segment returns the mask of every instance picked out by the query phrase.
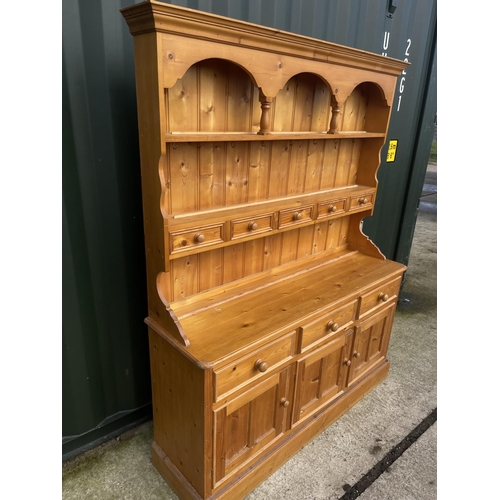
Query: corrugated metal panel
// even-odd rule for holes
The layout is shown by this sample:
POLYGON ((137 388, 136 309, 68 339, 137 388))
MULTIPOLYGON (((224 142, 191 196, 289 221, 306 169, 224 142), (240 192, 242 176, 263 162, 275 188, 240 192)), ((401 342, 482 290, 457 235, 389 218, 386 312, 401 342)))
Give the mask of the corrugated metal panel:
POLYGON ((422 187, 426 169, 430 147, 430 141, 425 156, 415 156, 420 142, 427 140, 422 125, 423 111, 426 99, 434 103, 433 110, 427 118, 432 125, 436 112, 435 100, 430 95, 436 95, 436 85, 431 80, 432 62, 435 50, 436 24, 436 2, 431 0, 407 1, 397 1, 397 9, 392 20, 388 19, 384 33, 387 49, 381 48, 390 57, 409 60, 411 64, 403 75, 399 76, 388 135, 388 140, 399 140, 395 163, 385 162, 388 141, 382 151, 382 164, 378 173, 379 187, 374 216, 364 220, 364 230, 375 242, 387 257, 407 264, 410 251, 412 233, 405 232, 404 242, 401 233, 405 214, 413 212, 414 216, 411 225, 415 225, 418 200, 422 187), (422 175, 415 175, 418 171, 422 175))
MULTIPOLYGON (((134 2, 123 0, 66 0, 63 4, 63 369, 63 452, 66 456, 150 415, 150 387, 146 329, 142 320, 147 314, 133 50, 133 40, 118 9, 134 2)), ((396 162, 382 165, 379 176, 380 187, 375 216, 365 221, 364 229, 389 257, 403 261, 409 252, 418 199, 411 195, 422 188, 426 162, 422 146, 426 140, 426 121, 432 119, 432 89, 429 84, 436 26, 436 0, 399 0, 393 20, 387 17, 387 0, 335 1, 317 0, 185 0, 167 2, 322 39, 403 59, 407 48, 412 66, 407 70, 393 113, 389 137, 400 140, 396 162)))
POLYGON ((435 121, 437 117, 437 53, 436 32, 434 38, 431 52, 430 71, 424 90, 423 105, 420 110, 420 120, 414 140, 414 153, 411 162, 410 173, 403 212, 401 216, 400 232, 397 239, 397 245, 394 259, 403 263, 408 263, 422 190, 424 184, 430 151, 435 132, 435 121))
POLYGON ((112 431, 114 419, 122 422, 124 416, 141 418, 150 411, 150 393, 147 336, 143 319, 147 314, 140 180, 132 39, 118 10, 127 4, 117 1, 95 2, 68 0, 63 3, 63 257, 63 452, 68 452, 112 431))

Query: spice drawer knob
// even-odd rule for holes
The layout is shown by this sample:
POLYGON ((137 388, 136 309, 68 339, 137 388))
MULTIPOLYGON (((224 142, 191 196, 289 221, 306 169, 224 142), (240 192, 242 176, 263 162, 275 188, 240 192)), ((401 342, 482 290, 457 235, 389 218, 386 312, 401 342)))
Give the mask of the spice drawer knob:
POLYGON ((249 222, 248 226, 248 230, 252 231, 257 229, 258 227, 258 223, 254 221, 250 222, 249 222))
POLYGON ((331 213, 335 212, 337 209, 338 208, 334 205, 330 205, 328 209, 328 212, 331 213))
POLYGON ((201 243, 205 241, 205 237, 204 234, 200 233, 196 233, 194 236, 194 241, 197 243, 201 243))
POLYGON ((378 299, 384 302, 388 302, 387 301, 389 298, 388 294, 384 294, 383 292, 379 294, 378 299))
POLYGON ((338 330, 339 326, 338 323, 332 322, 334 321, 329 321, 327 325, 327 329, 328 329, 334 332, 338 330))
POLYGON ((368 200, 366 199, 368 198, 363 197, 365 198, 360 198, 359 201, 360 204, 366 204, 368 200))
POLYGON ((302 213, 300 212, 296 212, 295 214, 294 212, 293 219, 296 220, 300 220, 302 217, 302 213))
POLYGON ((351 361, 347 359, 345 361, 344 359, 344 364, 349 367, 351 365, 351 361))
POLYGON ((287 408, 288 407, 290 403, 289 402, 286 398, 282 398, 280 402, 281 405, 285 408, 287 408))
POLYGON ((255 363, 255 368, 261 372, 265 372, 268 368, 269 367, 268 363, 261 359, 258 359, 255 363))

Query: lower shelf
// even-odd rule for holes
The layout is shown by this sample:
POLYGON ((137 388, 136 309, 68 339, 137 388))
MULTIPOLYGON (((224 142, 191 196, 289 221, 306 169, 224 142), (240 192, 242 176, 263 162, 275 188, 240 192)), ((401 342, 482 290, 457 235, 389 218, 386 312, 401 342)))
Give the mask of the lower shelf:
POLYGON ((188 298, 191 310, 187 310, 182 301, 170 304, 192 344, 186 350, 190 356, 207 365, 213 366, 222 361, 226 362, 232 354, 262 342, 267 333, 284 329, 292 330, 299 327, 308 318, 352 297, 356 300, 365 291, 402 274, 405 268, 402 264, 369 256, 356 251, 352 251, 338 258, 315 265, 310 265, 296 272, 273 276, 266 274, 266 280, 263 284, 250 280, 247 285, 239 284, 231 290, 229 286, 222 288, 218 294, 216 290, 188 298))

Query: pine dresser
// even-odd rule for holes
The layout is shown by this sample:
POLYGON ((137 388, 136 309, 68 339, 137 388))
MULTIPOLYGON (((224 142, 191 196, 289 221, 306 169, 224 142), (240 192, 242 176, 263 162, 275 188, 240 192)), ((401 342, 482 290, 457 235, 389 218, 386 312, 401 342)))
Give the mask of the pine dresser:
POLYGON ((340 45, 150 0, 121 10, 134 40, 148 296, 148 318, 154 425, 153 464, 181 499, 241 499, 384 379, 389 369, 387 351, 404 265, 388 260, 362 231, 362 220, 373 213, 377 192, 377 172, 388 126, 397 78, 408 64, 404 62, 340 45))

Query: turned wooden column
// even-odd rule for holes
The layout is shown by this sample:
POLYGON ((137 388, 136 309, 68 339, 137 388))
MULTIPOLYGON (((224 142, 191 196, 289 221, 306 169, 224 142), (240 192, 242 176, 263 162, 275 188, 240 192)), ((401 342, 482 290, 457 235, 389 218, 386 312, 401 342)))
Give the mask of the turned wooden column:
POLYGON ((261 104, 261 110, 260 129, 257 134, 263 135, 268 134, 271 132, 270 128, 271 124, 270 113, 271 104, 274 98, 265 96, 259 88, 259 100, 261 104))
POLYGON ((340 108, 335 97, 332 94, 331 98, 332 116, 330 126, 328 133, 331 134, 338 133, 339 131, 340 117, 340 108))

